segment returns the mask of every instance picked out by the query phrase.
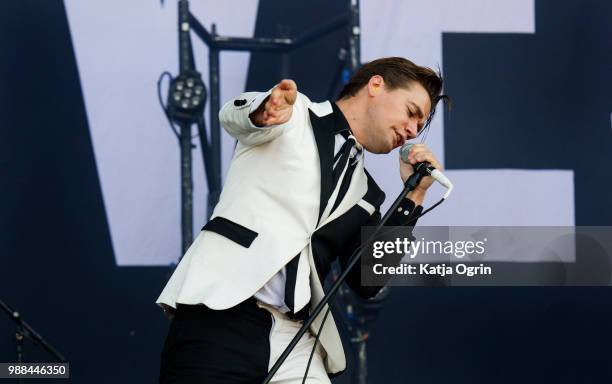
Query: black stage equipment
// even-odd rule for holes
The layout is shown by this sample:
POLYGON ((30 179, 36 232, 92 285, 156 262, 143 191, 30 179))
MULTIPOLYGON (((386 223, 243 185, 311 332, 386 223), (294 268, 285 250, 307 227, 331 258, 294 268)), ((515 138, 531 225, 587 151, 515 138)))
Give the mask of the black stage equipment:
MULTIPOLYGON (((20 364, 24 362, 23 357, 23 344, 25 339, 29 338, 35 345, 39 345, 59 362, 64 364, 66 360, 63 355, 47 342, 43 338, 40 334, 33 329, 22 317, 20 313, 12 309, 1 300, 0 301, 0 307, 11 319, 16 325, 15 340, 17 360, 16 362, 20 364)), ((19 382, 21 382, 21 378, 19 378, 19 382)))

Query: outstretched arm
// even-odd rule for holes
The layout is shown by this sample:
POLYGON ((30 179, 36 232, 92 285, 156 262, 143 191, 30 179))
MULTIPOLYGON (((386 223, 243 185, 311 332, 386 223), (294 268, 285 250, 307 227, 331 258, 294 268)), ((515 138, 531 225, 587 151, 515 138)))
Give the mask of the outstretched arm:
POLYGON ((245 145, 260 145, 281 135, 283 131, 290 122, 293 110, 293 105, 297 99, 297 86, 293 80, 284 80, 269 91, 264 93, 252 92, 244 93, 224 105, 219 114, 220 122, 228 133, 245 145))

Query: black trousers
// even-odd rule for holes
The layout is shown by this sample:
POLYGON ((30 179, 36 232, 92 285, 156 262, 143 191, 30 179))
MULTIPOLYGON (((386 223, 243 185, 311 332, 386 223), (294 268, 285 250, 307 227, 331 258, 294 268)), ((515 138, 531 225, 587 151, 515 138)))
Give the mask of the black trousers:
POLYGON ((165 342, 161 357, 160 384, 197 384, 261 383, 267 375, 270 352, 269 337, 272 324, 271 314, 265 309, 258 307, 253 297, 236 306, 226 310, 213 310, 203 305, 178 305, 165 342))

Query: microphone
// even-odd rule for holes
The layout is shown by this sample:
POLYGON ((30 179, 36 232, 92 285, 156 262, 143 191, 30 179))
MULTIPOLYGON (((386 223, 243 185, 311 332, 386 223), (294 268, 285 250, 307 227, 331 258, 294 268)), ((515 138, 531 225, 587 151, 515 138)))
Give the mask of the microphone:
MULTIPOLYGON (((414 171, 422 174, 426 176, 431 176, 437 181, 449 190, 447 192, 445 195, 445 199, 449 195, 451 190, 453 189, 453 185, 451 181, 440 171, 426 162, 420 162, 413 165, 414 171)), ((406 143, 400 149, 400 156, 403 162, 409 164, 408 155, 411 148, 414 144, 406 143)))

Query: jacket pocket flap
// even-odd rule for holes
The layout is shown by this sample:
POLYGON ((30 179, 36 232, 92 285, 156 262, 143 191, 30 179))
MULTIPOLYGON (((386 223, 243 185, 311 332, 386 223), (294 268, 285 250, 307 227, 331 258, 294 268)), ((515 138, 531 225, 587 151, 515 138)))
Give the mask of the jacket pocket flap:
POLYGON ((249 248, 253 241, 258 235, 258 233, 247 228, 239 224, 225 218, 218 216, 208 222, 202 229, 203 230, 214 232, 231 240, 244 247, 249 248))

